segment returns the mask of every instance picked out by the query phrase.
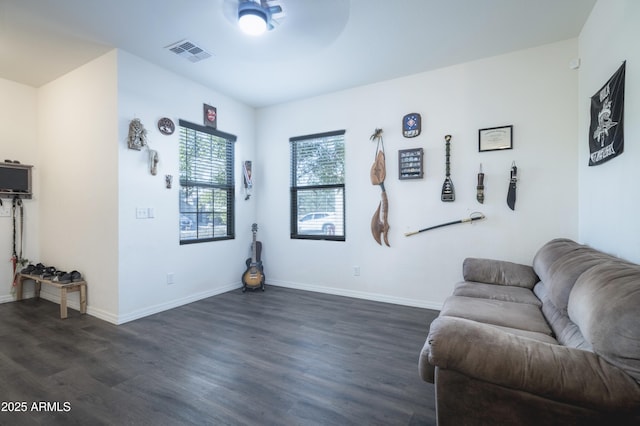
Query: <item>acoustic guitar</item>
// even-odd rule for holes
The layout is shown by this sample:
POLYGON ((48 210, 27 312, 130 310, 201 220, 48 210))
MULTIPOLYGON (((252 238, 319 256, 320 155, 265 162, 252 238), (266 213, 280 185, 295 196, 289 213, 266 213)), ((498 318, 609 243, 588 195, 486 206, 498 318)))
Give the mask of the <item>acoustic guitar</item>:
POLYGON ((252 257, 247 259, 246 262, 247 269, 242 276, 243 287, 242 291, 245 292, 247 288, 254 289, 260 288, 264 292, 265 277, 264 274, 263 265, 261 259, 262 244, 260 241, 256 241, 256 237, 258 228, 256 222, 252 226, 253 239, 252 246, 252 257))

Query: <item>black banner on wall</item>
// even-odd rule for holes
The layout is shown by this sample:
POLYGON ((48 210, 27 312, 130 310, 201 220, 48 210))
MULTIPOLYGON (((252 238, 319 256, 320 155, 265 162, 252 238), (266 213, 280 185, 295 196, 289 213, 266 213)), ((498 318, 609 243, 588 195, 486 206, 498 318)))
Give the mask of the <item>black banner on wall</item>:
POLYGON ((591 120, 589 136, 589 145, 590 151, 589 166, 599 165, 623 153, 624 143, 623 124, 624 110, 625 69, 626 60, 611 78, 596 94, 591 97, 591 120))

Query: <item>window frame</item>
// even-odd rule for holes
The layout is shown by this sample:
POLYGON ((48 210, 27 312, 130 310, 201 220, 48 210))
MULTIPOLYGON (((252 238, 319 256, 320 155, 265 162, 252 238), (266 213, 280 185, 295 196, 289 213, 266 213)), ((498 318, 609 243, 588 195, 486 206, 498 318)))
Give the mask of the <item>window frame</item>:
MULTIPOLYGON (((290 145, 290 239, 311 240, 346 241, 346 176, 343 172, 342 179, 340 183, 326 183, 307 185, 297 183, 297 166, 298 155, 296 143, 316 139, 326 139, 338 136, 342 136, 343 151, 342 162, 343 171, 346 163, 345 140, 345 130, 338 130, 328 132, 292 137, 289 139, 290 145), (301 233, 298 232, 298 193, 302 191, 327 190, 325 189, 335 189, 342 192, 342 235, 311 234, 301 233)), ((304 215, 306 215, 317 212, 309 212, 304 215)))
MULTIPOLYGON (((179 206, 179 239, 180 245, 235 239, 235 179, 234 172, 236 136, 210 127, 203 126, 180 119, 179 124, 179 171, 180 175, 179 206), (187 156, 183 154, 183 149, 187 149, 182 145, 187 143, 187 133, 191 131, 195 132, 195 138, 211 137, 211 143, 220 143, 225 145, 226 159, 224 163, 225 183, 209 182, 196 179, 190 180, 183 174, 186 169, 187 156), (212 200, 212 211, 200 212, 200 206, 196 202, 196 211, 185 211, 184 206, 188 205, 183 199, 183 191, 187 188, 191 191, 203 192, 211 191, 212 195, 217 191, 226 192, 226 209, 223 213, 226 217, 226 233, 222 236, 215 237, 216 215, 215 204, 212 200), (194 213, 196 217, 196 238, 183 238, 182 219, 184 214, 189 220, 194 213), (199 224, 201 215, 208 215, 211 214, 211 234, 204 233, 208 236, 199 237, 200 228, 199 224)), ((213 172, 221 170, 213 162, 210 166, 213 172)))

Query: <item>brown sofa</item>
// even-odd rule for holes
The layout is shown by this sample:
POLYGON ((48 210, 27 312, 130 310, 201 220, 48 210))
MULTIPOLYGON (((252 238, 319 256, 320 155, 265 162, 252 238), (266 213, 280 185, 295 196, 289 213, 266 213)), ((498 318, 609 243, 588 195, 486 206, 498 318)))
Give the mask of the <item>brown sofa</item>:
POLYGON ((453 295, 446 299, 438 318, 431 323, 427 339, 419 358, 419 371, 424 380, 435 384, 438 425, 640 425, 640 267, 567 239, 556 239, 545 244, 535 255, 532 267, 498 260, 469 258, 463 262, 463 282, 456 284, 453 295))

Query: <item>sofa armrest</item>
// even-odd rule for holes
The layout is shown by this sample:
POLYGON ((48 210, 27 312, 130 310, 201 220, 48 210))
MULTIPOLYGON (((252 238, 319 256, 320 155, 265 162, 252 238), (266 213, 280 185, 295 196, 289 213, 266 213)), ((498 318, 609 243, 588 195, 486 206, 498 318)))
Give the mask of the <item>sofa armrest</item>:
POLYGON ((466 281, 472 281, 491 284, 515 286, 532 289, 539 279, 531 266, 504 261, 490 259, 468 258, 463 261, 463 276, 466 281))
POLYGON ((640 385, 628 375, 605 361, 594 353, 564 346, 545 343, 508 333, 492 326, 454 317, 440 317, 432 322, 425 349, 429 363, 439 368, 454 370, 476 379, 540 396, 590 408, 599 407, 612 410, 621 409, 627 410, 640 406, 640 385))

